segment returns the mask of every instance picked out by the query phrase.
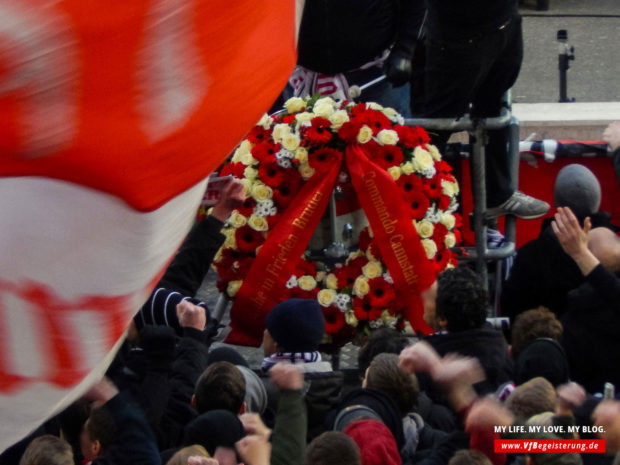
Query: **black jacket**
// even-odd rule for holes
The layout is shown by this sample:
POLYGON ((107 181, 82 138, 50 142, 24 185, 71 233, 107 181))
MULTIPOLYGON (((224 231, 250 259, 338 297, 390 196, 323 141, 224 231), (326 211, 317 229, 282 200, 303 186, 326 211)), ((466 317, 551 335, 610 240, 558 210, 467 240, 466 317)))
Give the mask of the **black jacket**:
POLYGON ((620 328, 620 279, 599 264, 586 278, 586 282, 569 294, 568 299, 569 310, 561 320, 564 327, 563 346, 567 356, 571 377, 575 381, 583 385, 589 393, 602 392, 605 382, 612 382, 616 387, 620 385, 620 339, 618 335, 620 328))

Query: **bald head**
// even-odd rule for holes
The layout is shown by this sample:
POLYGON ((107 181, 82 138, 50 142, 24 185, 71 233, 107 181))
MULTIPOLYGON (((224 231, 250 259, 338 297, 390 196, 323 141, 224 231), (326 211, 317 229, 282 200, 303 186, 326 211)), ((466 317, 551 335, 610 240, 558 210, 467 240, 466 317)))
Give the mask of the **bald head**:
POLYGON ((607 228, 601 227, 590 230, 588 234, 588 247, 592 253, 600 262, 605 268, 613 272, 620 272, 620 238, 614 232, 607 228))

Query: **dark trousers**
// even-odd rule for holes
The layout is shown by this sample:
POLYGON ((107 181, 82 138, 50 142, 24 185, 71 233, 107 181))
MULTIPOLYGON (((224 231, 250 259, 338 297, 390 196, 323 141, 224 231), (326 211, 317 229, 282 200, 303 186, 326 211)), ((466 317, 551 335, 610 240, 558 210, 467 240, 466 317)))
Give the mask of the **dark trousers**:
MULTIPOLYGON (((473 117, 488 117, 499 116, 502 102, 502 95, 516 82, 523 56, 521 17, 515 17, 510 22, 487 33, 481 34, 473 33, 469 39, 448 39, 435 38, 431 30, 426 42, 424 92, 424 98, 420 99, 414 87, 412 94, 413 113, 429 118, 458 117, 470 112, 473 117), (423 100, 422 108, 416 104, 419 100, 423 100)), ((499 205, 509 198, 513 191, 510 186, 508 150, 508 129, 488 131, 489 138, 486 147, 486 169, 487 203, 491 207, 499 205)), ((442 152, 451 133, 445 131, 439 131, 431 135, 432 140, 442 152)))

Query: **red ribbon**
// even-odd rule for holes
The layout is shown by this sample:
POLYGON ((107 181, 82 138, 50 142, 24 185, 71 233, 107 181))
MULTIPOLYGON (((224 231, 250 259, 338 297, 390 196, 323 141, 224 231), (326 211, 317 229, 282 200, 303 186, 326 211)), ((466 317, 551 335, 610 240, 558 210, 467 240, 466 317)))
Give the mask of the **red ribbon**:
MULTIPOLYGON (((304 185, 262 246, 252 266, 236 296, 231 311, 231 331, 225 341, 232 344, 256 346, 260 345, 266 316, 273 306, 282 300, 281 296, 285 289, 285 284, 293 273, 315 230, 329 201, 339 172, 342 159, 338 156, 325 174, 317 173, 304 185)), ((370 160, 361 146, 356 145, 346 148, 346 161, 357 195, 372 228, 375 238, 400 298, 405 301, 405 316, 414 328, 425 333, 433 332, 424 321, 420 293, 435 281, 435 271, 428 259, 398 187, 386 171, 370 160)))

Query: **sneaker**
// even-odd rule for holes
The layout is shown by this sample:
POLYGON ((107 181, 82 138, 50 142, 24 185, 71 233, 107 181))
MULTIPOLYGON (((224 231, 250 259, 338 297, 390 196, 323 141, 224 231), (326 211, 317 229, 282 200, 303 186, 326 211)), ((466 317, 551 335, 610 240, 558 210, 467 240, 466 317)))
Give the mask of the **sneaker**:
POLYGON ((546 202, 527 195, 519 191, 515 191, 508 200, 497 207, 489 208, 486 213, 486 218, 494 218, 510 214, 523 219, 534 219, 544 216, 550 208, 550 205, 546 202))

